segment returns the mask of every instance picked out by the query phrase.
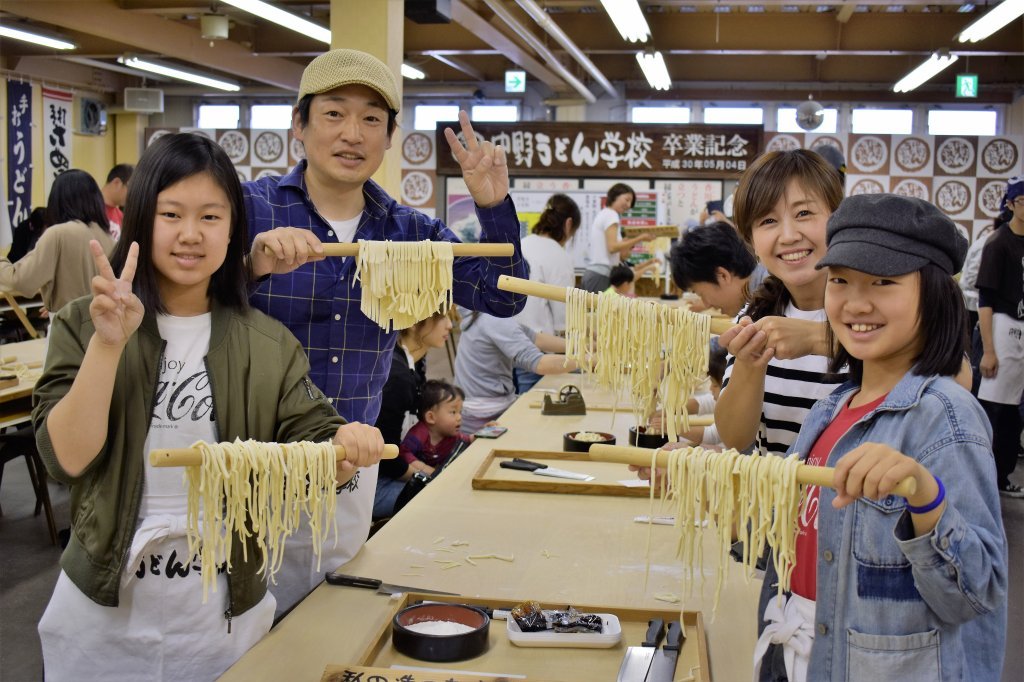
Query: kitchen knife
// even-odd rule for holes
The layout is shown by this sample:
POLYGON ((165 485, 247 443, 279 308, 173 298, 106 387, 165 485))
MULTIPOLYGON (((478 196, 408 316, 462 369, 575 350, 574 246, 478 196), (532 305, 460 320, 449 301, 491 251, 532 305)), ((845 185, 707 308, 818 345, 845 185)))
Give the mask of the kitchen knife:
POLYGON ((677 661, 682 642, 685 638, 680 621, 672 621, 669 625, 664 646, 654 654, 645 682, 670 682, 674 680, 677 661))
POLYGON ((617 678, 617 682, 643 682, 647 677, 650 666, 658 644, 664 632, 664 623, 662 619, 651 619, 649 623, 645 639, 641 646, 629 646, 623 660, 617 678))
POLYGON ((325 578, 328 584, 373 589, 382 594, 391 594, 412 592, 454 596, 459 596, 455 593, 418 587, 406 586, 385 583, 378 579, 361 577, 342 574, 335 571, 326 574, 325 578))
POLYGON ((518 458, 512 460, 500 462, 499 467, 504 468, 521 470, 544 476, 584 481, 588 481, 593 480, 593 476, 550 467, 547 465, 518 458))

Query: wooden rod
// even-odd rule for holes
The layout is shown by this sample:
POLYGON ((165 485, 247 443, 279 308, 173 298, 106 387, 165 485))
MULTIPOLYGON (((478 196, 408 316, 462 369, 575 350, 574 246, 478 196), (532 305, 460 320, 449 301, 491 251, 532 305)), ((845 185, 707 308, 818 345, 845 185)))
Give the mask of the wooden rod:
MULTIPOLYGON (((600 444, 592 444, 589 453, 591 459, 597 461, 612 462, 649 468, 654 450, 646 448, 600 444)), ((820 487, 833 487, 834 468, 804 465, 800 465, 797 470, 797 482, 802 485, 816 485, 820 487)), ((901 481, 892 493, 905 498, 916 492, 916 479, 909 477, 901 481)), ((657 468, 668 468, 669 451, 658 452, 656 463, 657 468)))
MULTIPOLYGON (((177 467, 198 466, 202 464, 202 451, 197 448, 181 448, 177 449, 155 449, 150 452, 150 464, 155 467, 177 467)), ((395 459, 398 455, 398 446, 391 444, 386 444, 380 459, 395 459)), ((337 460, 345 460, 345 449, 339 445, 334 445, 337 460)))
MULTIPOLYGON (((453 253, 454 257, 474 256, 489 257, 512 256, 515 248, 509 243, 453 243, 453 253)), ((326 243, 322 244, 325 256, 334 257, 348 256, 353 257, 358 255, 359 246, 358 242, 347 242, 345 243, 326 243)), ((273 251, 265 245, 264 252, 273 256, 273 251)))
MULTIPOLYGON (((586 410, 589 412, 608 412, 617 411, 626 412, 632 410, 631 406, 626 405, 615 408, 609 405, 594 405, 586 404, 586 410)), ((710 426, 714 424, 714 415, 693 415, 689 417, 689 423, 691 427, 702 426, 710 426)), ((528 406, 533 409, 539 409, 543 407, 543 401, 533 401, 528 406)), ((561 416, 559 415, 547 415, 550 416, 561 416)))
POLYGON ((35 339, 39 338, 39 333, 29 320, 25 312, 9 292, 3 291, 0 293, 11 308, 31 338, 35 339))
MULTIPOLYGON (((506 275, 500 275, 498 281, 498 288, 503 290, 565 303, 567 288, 513 277, 506 275)), ((712 317, 710 326, 712 335, 719 335, 736 325, 731 319, 724 317, 712 317)), ((657 305, 664 305, 655 302, 651 303, 657 305)))
POLYGON ((0 368, 10 370, 19 365, 23 365, 27 369, 37 369, 43 366, 43 360, 32 361, 24 363, 19 363, 16 357, 14 358, 5 358, 0 361, 0 368))

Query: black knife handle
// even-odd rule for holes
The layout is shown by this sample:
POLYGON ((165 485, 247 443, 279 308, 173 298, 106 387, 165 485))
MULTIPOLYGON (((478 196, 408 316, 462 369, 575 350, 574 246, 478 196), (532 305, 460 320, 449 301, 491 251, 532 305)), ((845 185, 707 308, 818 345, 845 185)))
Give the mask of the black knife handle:
POLYGON ((532 463, 512 460, 513 461, 502 461, 499 466, 502 468, 513 469, 532 472, 540 468, 532 463))
POLYGON ((657 647, 664 633, 664 619, 656 618, 648 621, 648 628, 642 646, 647 647, 657 647))
POLYGON ((532 461, 521 458, 513 458, 512 462, 513 461, 522 463, 530 465, 538 469, 548 468, 547 464, 532 461))
POLYGON ((680 621, 671 621, 668 627, 668 631, 663 650, 679 652, 682 642, 685 637, 681 625, 680 621))
POLYGON ((381 587, 382 581, 378 579, 369 578, 347 575, 336 572, 328 572, 325 577, 327 583, 334 585, 338 585, 373 589, 381 587))

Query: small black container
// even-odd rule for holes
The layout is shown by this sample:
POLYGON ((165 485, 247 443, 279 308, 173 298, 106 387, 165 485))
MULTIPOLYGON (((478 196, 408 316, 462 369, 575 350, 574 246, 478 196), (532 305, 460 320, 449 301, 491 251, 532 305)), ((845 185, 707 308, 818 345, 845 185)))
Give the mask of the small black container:
POLYGON ((479 608, 461 604, 429 603, 411 606, 401 610, 394 616, 392 624, 392 641, 395 649, 409 657, 432 662, 460 661, 478 656, 487 649, 490 620, 489 616, 479 608), (427 621, 446 621, 459 623, 473 627, 472 631, 450 635, 439 635, 416 632, 405 626, 427 621))
POLYGON ((600 432, 591 432, 603 437, 603 439, 598 441, 588 441, 576 440, 576 436, 578 432, 569 432, 564 434, 563 439, 563 450, 571 452, 589 452, 590 446, 596 443, 607 445, 614 445, 616 441, 614 434, 600 432))
POLYGON ((669 442, 668 436, 664 434, 660 434, 656 432, 647 433, 647 427, 642 426, 638 427, 634 426, 629 429, 629 444, 638 447, 654 449, 661 448, 669 442))

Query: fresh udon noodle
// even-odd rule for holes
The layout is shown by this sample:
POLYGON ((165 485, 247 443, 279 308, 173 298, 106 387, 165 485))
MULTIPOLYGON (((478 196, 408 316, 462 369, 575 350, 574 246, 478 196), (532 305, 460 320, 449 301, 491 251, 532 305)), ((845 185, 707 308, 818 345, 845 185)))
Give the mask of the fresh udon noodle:
MULTIPOLYGON (((188 487, 187 510, 187 533, 190 556, 199 555, 201 560, 204 604, 211 588, 215 591, 217 571, 212 568, 223 562, 230 573, 232 544, 235 540, 254 537, 263 559, 259 571, 272 582, 283 561, 284 540, 307 518, 312 532, 312 545, 319 561, 321 547, 332 529, 337 542, 335 513, 337 478, 335 449, 332 443, 299 442, 283 444, 236 440, 232 443, 206 443, 201 441, 194 444, 202 453, 203 464, 186 468, 188 487)), ((243 542, 243 558, 250 561, 243 542)))
MULTIPOLYGON (((679 533, 675 555, 683 562, 685 581, 692 593, 695 569, 701 576, 701 590, 704 585, 702 541, 705 526, 713 526, 718 540, 718 574, 715 586, 713 611, 717 609, 729 562, 734 530, 744 542, 743 563, 748 578, 766 545, 772 548, 774 565, 779 577, 778 594, 788 591, 796 556, 797 521, 804 498, 796 478, 797 469, 801 462, 796 454, 785 457, 741 454, 735 450, 714 451, 696 447, 668 451, 668 464, 660 493, 662 503, 674 510, 676 528, 679 533)), ((650 518, 654 516, 655 485, 652 481, 650 518)), ((652 473, 657 456, 656 450, 652 456, 652 473)), ((650 532, 649 528, 648 557, 650 548, 650 532)))
POLYGON ((577 362, 583 371, 593 374, 598 384, 610 389, 618 396, 627 386, 637 424, 645 424, 656 403, 657 395, 661 395, 669 438, 675 441, 680 420, 685 430, 689 428, 686 404, 692 394, 702 383, 707 373, 710 337, 710 317, 678 308, 630 298, 611 293, 595 294, 569 287, 566 297, 566 356, 577 362))
POLYGON ((453 251, 451 242, 442 241, 395 242, 359 240, 356 277, 362 284, 361 312, 387 331, 405 329, 439 311, 446 312, 451 306, 453 251))

